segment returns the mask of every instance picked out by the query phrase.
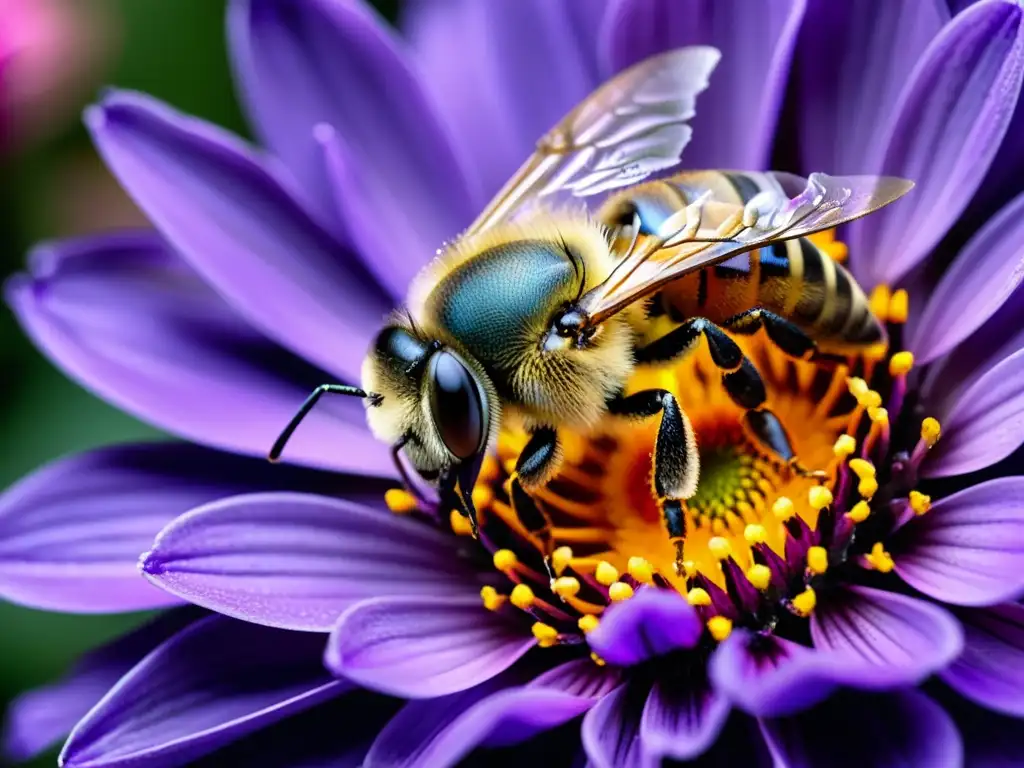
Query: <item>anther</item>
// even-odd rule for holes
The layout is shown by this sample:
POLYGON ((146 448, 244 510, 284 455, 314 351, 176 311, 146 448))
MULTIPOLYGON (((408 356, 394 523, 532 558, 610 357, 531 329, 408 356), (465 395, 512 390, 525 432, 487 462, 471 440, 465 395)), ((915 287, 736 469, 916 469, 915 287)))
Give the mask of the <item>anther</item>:
POLYGON ((500 549, 495 552, 492 559, 494 567, 499 571, 506 572, 516 567, 518 560, 514 552, 508 549, 500 549))
POLYGON ((391 512, 398 514, 407 514, 417 509, 418 505, 416 498, 410 493, 403 489, 394 488, 390 489, 385 492, 385 502, 391 512))
POLYGON ((731 547, 727 539, 719 536, 715 536, 710 539, 707 546, 713 557, 719 560, 723 560, 727 558, 731 555, 731 547))
POLYGON ((888 286, 879 284, 875 287, 870 296, 869 303, 871 311, 881 322, 885 323, 888 319, 889 309, 891 301, 891 293, 888 286))
POLYGON ((893 323, 902 324, 906 322, 909 314, 909 297, 906 290, 901 289, 894 292, 889 303, 888 312, 888 321, 893 323))
POLYGON ((721 642, 728 638, 732 630, 732 621, 726 617, 718 615, 710 618, 707 622, 707 627, 710 634, 716 641, 721 642))
POLYGON ((697 568, 695 562, 691 560, 682 561, 683 575, 689 579, 693 578, 697 572, 697 568))
POLYGON ((808 549, 806 558, 808 569, 815 574, 821 574, 825 573, 828 567, 828 554, 826 548, 819 546, 813 546, 808 549))
POLYGON ((867 477, 875 477, 876 473, 876 469, 872 463, 862 458, 854 458, 849 461, 849 468, 856 474, 858 478, 863 479, 867 477))
POLYGON ((527 610, 534 604, 535 598, 533 591, 528 585, 520 583, 516 585, 510 594, 509 599, 514 606, 522 610, 527 610))
POLYGON ((472 501, 476 509, 481 509, 486 507, 490 504, 494 497, 493 491, 486 485, 482 484, 478 484, 473 490, 471 495, 472 501))
POLYGON ((783 496, 779 496, 772 505, 772 512, 777 520, 784 522, 792 518, 795 513, 795 506, 790 498, 783 496))
POLYGON ((767 589, 770 585, 772 576, 771 571, 766 565, 760 564, 753 564, 746 572, 746 576, 749 582, 757 589, 762 591, 767 589))
POLYGON ((888 573, 893 570, 895 564, 891 556, 884 548, 882 542, 876 542, 873 546, 871 552, 864 556, 864 560, 874 569, 882 573, 888 573))
POLYGON ((577 624, 580 630, 587 633, 596 629, 599 624, 599 619, 596 615, 588 614, 583 616, 578 620, 577 624))
POLYGON ((629 584, 619 581, 612 584, 609 588, 609 599, 613 602, 619 602, 630 599, 634 594, 634 590, 629 584))
POLYGON ((855 452, 856 448, 856 440, 851 436, 847 434, 842 434, 836 441, 833 447, 833 452, 836 458, 843 461, 855 452))
POLYGON ((912 489, 909 494, 909 504, 916 515, 922 515, 928 512, 931 507, 931 497, 912 489))
POLYGON ((872 422, 883 426, 887 425, 889 422, 888 412, 886 408, 882 407, 872 407, 867 409, 868 415, 872 422))
POLYGON ((567 546, 562 546, 555 549, 551 556, 551 561, 552 567, 556 575, 561 575, 568 566, 573 558, 573 552, 571 548, 567 546))
POLYGON ((800 616, 809 616, 816 606, 816 592, 808 586, 804 591, 794 597, 791 602, 792 606, 800 616))
POLYGON ((533 634, 538 641, 538 645, 543 648, 551 647, 557 643, 558 637, 558 633, 556 629, 542 622, 535 622, 532 626, 531 630, 533 634))
POLYGON ((606 661, 602 658, 595 652, 590 653, 590 657, 594 664, 600 667, 606 666, 606 661))
POLYGON ((748 524, 744 530, 744 538, 747 543, 752 546, 758 544, 763 543, 766 539, 767 534, 764 526, 757 524, 748 524))
POLYGON ((808 496, 809 503, 812 508, 819 511, 829 506, 833 501, 833 495, 829 489, 823 486, 814 486, 809 489, 808 496))
POLYGON ((619 577, 619 573, 616 568, 606 561, 600 561, 597 565, 594 574, 596 580, 604 586, 609 586, 616 582, 619 577))
POLYGON ((483 586, 480 591, 480 595, 487 610, 494 611, 499 610, 506 600, 506 597, 497 592, 495 588, 491 586, 483 586))
POLYGON ((869 389, 861 394, 856 396, 859 405, 867 409, 877 408, 881 406, 883 401, 879 392, 869 389))
POLYGON ((700 587, 696 587, 688 591, 686 598, 689 604, 695 607, 706 606, 711 604, 711 598, 707 591, 700 587))
POLYGON ((644 584, 649 584, 653 582, 653 567, 650 562, 642 557, 634 556, 629 558, 627 568, 629 575, 638 582, 644 584))
POLYGON ((859 401, 862 396, 869 391, 869 387, 864 379, 857 377, 849 377, 847 380, 848 391, 859 401))
POLYGON ((863 500, 858 502, 846 513, 846 517, 855 523, 860 523, 865 521, 869 516, 871 511, 868 502, 863 500))
POLYGON ((891 358, 889 364, 889 372, 893 377, 905 375, 912 369, 914 362, 914 357, 912 352, 906 351, 902 351, 894 354, 891 358))
POLYGON ((941 427, 939 421, 932 417, 927 417, 922 421, 921 430, 921 438, 926 444, 928 448, 932 448, 941 436, 941 427))
POLYGON ((458 536, 471 536, 473 532, 471 522, 462 514, 456 510, 450 511, 450 525, 454 534, 458 536))

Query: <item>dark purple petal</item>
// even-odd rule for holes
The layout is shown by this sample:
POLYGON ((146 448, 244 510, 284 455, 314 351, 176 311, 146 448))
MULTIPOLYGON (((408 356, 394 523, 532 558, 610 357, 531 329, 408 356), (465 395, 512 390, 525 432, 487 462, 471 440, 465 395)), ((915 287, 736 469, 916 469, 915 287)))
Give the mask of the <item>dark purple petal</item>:
POLYGON ((756 716, 775 717, 790 715, 820 702, 834 690, 836 682, 829 673, 831 664, 822 653, 775 636, 761 636, 737 629, 717 649, 710 660, 709 671, 714 686, 737 706, 756 716))
POLYGON ((645 758, 659 766, 664 759, 688 760, 702 754, 712 746, 724 725, 730 710, 728 698, 705 682, 692 680, 681 683, 656 680, 643 708, 640 725, 640 739, 645 758))
POLYGON ((270 629, 215 616, 201 621, 164 643, 133 668, 75 728, 61 755, 62 764, 68 768, 135 765, 144 760, 147 766, 179 766, 310 706, 343 693, 351 685, 331 679, 318 662, 323 639, 316 635, 270 629))
POLYGON ((602 42, 613 71, 624 68, 652 55, 679 47, 698 44, 713 45, 722 51, 722 59, 711 78, 711 88, 699 99, 692 140, 682 159, 688 167, 760 169, 766 167, 796 39, 805 8, 805 0, 751 3, 747 0, 613 0, 606 16, 602 42))
POLYGON ((426 599, 439 594, 476 595, 481 585, 458 551, 458 540, 415 520, 347 500, 297 493, 270 493, 238 496, 197 508, 173 522, 161 532, 141 563, 145 573, 156 585, 191 602, 246 621, 300 631, 329 632, 340 614, 359 601, 378 596, 406 596, 426 599))
POLYGON ((87 122, 99 151, 124 187, 167 238, 169 242, 220 293, 260 330, 324 369, 356 381, 369 340, 393 302, 359 261, 307 215, 266 162, 215 126, 182 115, 148 97, 127 92, 113 92, 87 113, 87 122))
POLYGON ((528 686, 551 689, 578 697, 598 699, 611 692, 621 683, 622 673, 614 667, 597 665, 591 659, 587 658, 561 664, 529 680, 528 686))
MULTIPOLYGON (((302 486, 317 488, 329 482, 337 489, 339 478, 234 456, 190 445, 166 443, 105 448, 54 462, 8 489, 0 499, 0 593, 8 600, 51 610, 86 613, 140 610, 176 603, 178 599, 151 586, 138 573, 137 560, 163 526, 192 507, 243 491, 302 486)), ((382 493, 380 482, 365 481, 363 492, 382 493)), ((350 481, 342 483, 356 494, 360 487, 350 481)))
POLYGON ((946 354, 980 328, 1011 298, 1024 278, 1024 195, 1019 195, 973 237, 943 276, 930 296, 913 338, 908 345, 919 364, 930 362, 946 354))
POLYGON ((946 610, 921 600, 866 587, 850 586, 831 596, 828 601, 818 605, 811 618, 810 630, 815 649, 824 653, 833 668, 833 680, 859 688, 878 689, 915 684, 948 665, 962 650, 964 638, 959 624, 946 610))
POLYGON ((482 3, 472 0, 425 0, 405 4, 403 24, 434 94, 450 124, 456 140, 480 176, 486 198, 496 193, 533 151, 536 141, 600 83, 605 73, 597 73, 595 27, 601 18, 607 0, 492 0, 482 3), (457 45, 458 53, 453 55, 453 44, 457 45))
POLYGON ((912 179, 918 186, 906 199, 852 225, 849 250, 858 261, 858 277, 867 284, 894 283, 914 267, 937 244, 967 206, 984 177, 1008 127, 1019 94, 1024 67, 1024 40, 1021 22, 1024 11, 1015 1, 985 0, 954 19, 929 46, 901 98, 890 128, 880 172, 912 179))
POLYGON ((676 591, 653 588, 643 588, 630 600, 615 604, 606 611, 599 626, 588 635, 588 643, 595 652, 609 663, 621 666, 629 666, 680 649, 693 647, 701 636, 703 626, 695 610, 676 591))
POLYGON ((322 123, 332 126, 344 140, 353 172, 359 180, 360 209, 346 212, 360 228, 345 227, 368 259, 368 265, 395 296, 402 296, 415 271, 433 256, 435 249, 466 226, 482 202, 470 188, 461 159, 399 42, 365 3, 333 0, 234 0, 229 19, 233 53, 244 96, 264 141, 294 169, 301 180, 313 180, 314 188, 324 195, 322 160, 313 143, 313 129, 322 123), (373 211, 372 222, 358 220, 367 210, 373 211))
POLYGON ((1019 718, 1001 715, 989 709, 978 706, 947 688, 932 691, 933 696, 953 719, 963 740, 964 768, 1019 768, 1024 750, 1024 732, 1019 718))
POLYGON ((884 146, 881 131, 885 130, 901 93, 921 55, 951 16, 939 3, 917 0, 886 0, 880 3, 809 0, 797 47, 794 73, 800 154, 803 170, 842 174, 870 173, 878 168, 884 146))
POLYGON ((342 615, 330 636, 325 658, 327 666, 335 673, 370 689, 407 698, 430 698, 460 691, 481 683, 507 669, 536 643, 528 628, 484 608, 478 596, 466 597, 388 597, 369 600, 356 604, 342 615))
POLYGON ((925 476, 936 477, 964 474, 988 467, 1007 457, 1024 442, 1024 350, 1018 350, 979 376, 962 391, 946 412, 936 414, 942 426, 942 437, 925 461, 922 470, 925 476))
POLYGON ((12 702, 7 711, 2 753, 14 761, 28 760, 50 747, 69 734, 72 729, 113 686, 118 680, 155 648, 192 622, 201 614, 194 608, 184 608, 166 613, 106 645, 83 656, 58 683, 24 693, 12 702))
POLYGON ((897 573, 916 589, 945 602, 962 605, 983 606, 1014 599, 1024 593, 1024 477, 1008 477, 993 480, 970 487, 936 502, 927 514, 911 519, 900 532, 893 554, 897 573))
POLYGON ((957 612, 965 633, 965 651, 948 667, 940 673, 941 678, 960 693, 981 705, 1013 716, 1024 717, 1024 607, 1014 602, 982 609, 967 609, 957 612))
POLYGON ((603 697, 584 717, 581 729, 582 742, 590 761, 588 765, 594 768, 616 768, 620 766, 640 766, 644 759, 640 737, 640 717, 649 692, 644 686, 635 683, 622 685, 613 692, 603 697))
MULTIPOLYGON (((34 342, 77 381, 118 406, 170 432, 213 447, 263 456, 313 387, 331 379, 255 331, 154 233, 139 232, 66 241, 36 249, 31 260, 32 274, 14 279, 6 286, 7 300, 34 342)), ((334 398, 310 414, 288 447, 288 459, 335 469, 389 476, 393 471, 388 450, 368 433, 362 403, 354 398, 334 398)))
POLYGON ((832 697, 825 703, 793 717, 762 721, 762 730, 778 765, 790 768, 816 768, 820 766, 870 766, 874 768, 903 768, 907 767, 958 768, 963 765, 964 751, 958 732, 950 717, 936 704, 923 694, 912 689, 883 694, 845 693, 832 697))

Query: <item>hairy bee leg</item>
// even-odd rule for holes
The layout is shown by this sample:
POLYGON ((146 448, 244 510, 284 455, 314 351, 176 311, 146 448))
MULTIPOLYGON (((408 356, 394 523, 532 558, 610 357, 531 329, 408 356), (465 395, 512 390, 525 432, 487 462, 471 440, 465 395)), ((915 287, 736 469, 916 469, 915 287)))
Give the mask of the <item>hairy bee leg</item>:
POLYGON ((822 352, 815 341, 792 322, 776 314, 760 308, 753 308, 731 317, 722 324, 723 328, 742 335, 753 335, 763 326, 769 339, 786 354, 794 358, 816 362, 842 363, 847 360, 843 357, 822 352))
POLYGON ((548 515, 530 496, 527 489, 538 487, 548 479, 557 466, 559 454, 557 431, 549 427, 542 427, 533 431, 530 439, 518 458, 515 470, 511 479, 510 498, 517 518, 529 532, 541 542, 545 567, 552 582, 555 578, 551 560, 554 546, 551 521, 548 515))
POLYGON ((675 565, 678 572, 682 572, 683 544, 686 535, 684 502, 696 492, 699 475, 699 460, 695 436, 692 426, 671 392, 660 389, 651 389, 611 400, 607 405, 612 414, 640 420, 661 413, 661 419, 655 445, 653 471, 655 492, 662 507, 666 529, 676 551, 675 565))

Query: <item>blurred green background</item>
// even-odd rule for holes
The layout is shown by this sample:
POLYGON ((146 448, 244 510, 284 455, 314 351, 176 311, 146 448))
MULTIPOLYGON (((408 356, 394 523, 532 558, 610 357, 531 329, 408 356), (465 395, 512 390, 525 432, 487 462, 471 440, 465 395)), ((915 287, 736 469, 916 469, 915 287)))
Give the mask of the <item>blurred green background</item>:
MULTIPOLYGON (((73 11, 56 55, 66 72, 51 96, 44 93, 46 112, 24 129, 14 144, 0 151, 0 256, 4 277, 20 269, 30 245, 41 240, 136 225, 143 221, 99 163, 79 119, 81 108, 94 98, 100 85, 113 85, 146 91, 185 111, 220 124, 244 136, 249 135, 234 95, 225 49, 224 0, 24 0, 73 11)), ((91 447, 128 440, 158 438, 160 434, 93 397, 63 377, 27 342, 7 308, 0 309, 0 432, 5 440, 0 456, 0 487, 6 488, 18 478, 51 459, 91 447)), ((79 654, 139 622, 143 616, 68 616, 32 611, 0 602, 0 710, 20 692, 57 678, 79 654)), ((374 3, 387 17, 394 18, 397 0, 380 0, 374 3)), ((55 765, 55 754, 49 754, 30 765, 55 765)))

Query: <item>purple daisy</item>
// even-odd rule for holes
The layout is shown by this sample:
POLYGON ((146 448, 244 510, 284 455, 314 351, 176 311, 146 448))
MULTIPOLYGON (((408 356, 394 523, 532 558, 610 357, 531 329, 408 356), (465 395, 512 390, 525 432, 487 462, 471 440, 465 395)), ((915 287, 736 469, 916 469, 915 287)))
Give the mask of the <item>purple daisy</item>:
POLYGON ((99 150, 157 230, 41 246, 7 297, 27 332, 64 370, 103 397, 193 443, 117 447, 59 461, 18 484, 0 500, 0 594, 29 606, 82 613, 172 607, 163 617, 85 658, 63 683, 26 695, 12 709, 6 745, 14 757, 28 756, 68 733, 63 765, 450 765, 484 747, 549 764, 639 765, 700 756, 792 765, 990 765, 1022 754, 1016 719, 1024 715, 1024 484, 1017 476, 1024 394, 1020 329, 1020 197, 1013 197, 1023 158, 1015 130, 1024 59, 1024 11, 1017 2, 834 4, 822 1, 420 2, 410 7, 402 41, 358 3, 345 0, 240 0, 230 5, 229 28, 239 85, 268 155, 138 94, 112 92, 86 116, 99 150), (389 451, 368 434, 359 402, 327 402, 303 423, 285 457, 299 466, 270 466, 261 458, 310 388, 326 381, 356 382, 368 341, 435 247, 465 226, 550 124, 610 74, 653 53, 696 42, 717 46, 723 61, 699 102, 687 164, 735 169, 786 166, 840 173, 884 172, 917 180, 915 194, 821 245, 860 277, 894 343, 835 372, 793 362, 756 338, 749 345, 803 462, 826 472, 825 482, 788 475, 748 444, 702 352, 659 375, 679 395, 697 430, 705 473, 691 505, 686 567, 678 576, 649 491, 650 425, 567 441, 565 466, 543 495, 555 521, 557 580, 547 581, 537 544, 510 513, 504 480, 525 436, 506 429, 475 490, 482 536, 394 485, 389 451))

